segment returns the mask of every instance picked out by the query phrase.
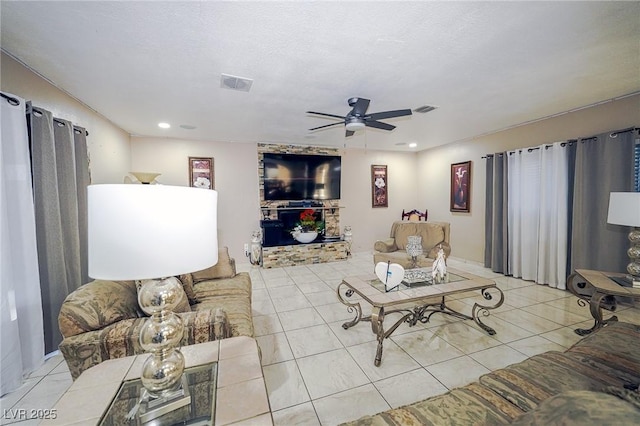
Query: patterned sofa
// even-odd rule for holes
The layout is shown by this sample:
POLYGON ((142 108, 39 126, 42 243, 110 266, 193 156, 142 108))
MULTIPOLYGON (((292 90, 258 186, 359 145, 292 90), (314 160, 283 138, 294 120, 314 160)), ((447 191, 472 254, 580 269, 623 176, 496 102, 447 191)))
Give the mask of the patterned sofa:
POLYGON ((450 231, 450 224, 443 222, 429 222, 397 221, 392 224, 390 238, 376 241, 374 245, 374 264, 381 262, 390 262, 399 264, 406 269, 412 267, 411 260, 406 251, 408 236, 422 236, 423 254, 418 257, 416 267, 431 267, 441 245, 447 259, 452 251, 449 243, 450 231))
POLYGON ((482 376, 478 381, 437 396, 405 406, 362 418, 345 424, 350 426, 381 425, 405 426, 440 425, 493 425, 504 424, 527 425, 640 425, 640 395, 637 388, 640 383, 640 325, 614 322, 583 339, 565 352, 548 352, 534 356, 524 361, 482 376))
MULTIPOLYGON (((146 318, 138 306, 136 285, 134 281, 109 281, 95 280, 82 286, 67 296, 59 314, 59 328, 64 339, 59 346, 74 380, 85 370, 108 359, 144 353, 139 342, 140 330, 146 318)), ((220 248, 218 263, 213 267, 178 277, 185 291, 182 302, 175 311, 182 317, 185 329, 182 346, 242 335, 253 337, 253 328, 251 306, 251 281, 247 272, 236 273, 235 262, 228 254, 228 248, 220 248)))

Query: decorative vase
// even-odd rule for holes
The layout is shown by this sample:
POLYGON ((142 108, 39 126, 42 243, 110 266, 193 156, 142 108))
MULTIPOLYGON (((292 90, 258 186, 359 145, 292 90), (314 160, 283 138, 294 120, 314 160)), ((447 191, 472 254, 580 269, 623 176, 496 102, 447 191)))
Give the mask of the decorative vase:
POLYGON ((309 243, 313 241, 317 238, 319 232, 313 231, 309 232, 300 232, 295 234, 294 237, 295 240, 301 243, 309 243))
POLYGON ((412 267, 416 268, 417 264, 417 258, 423 253, 422 242, 422 236, 408 236, 407 239, 408 239, 406 247, 406 253, 410 256, 412 263, 412 267))

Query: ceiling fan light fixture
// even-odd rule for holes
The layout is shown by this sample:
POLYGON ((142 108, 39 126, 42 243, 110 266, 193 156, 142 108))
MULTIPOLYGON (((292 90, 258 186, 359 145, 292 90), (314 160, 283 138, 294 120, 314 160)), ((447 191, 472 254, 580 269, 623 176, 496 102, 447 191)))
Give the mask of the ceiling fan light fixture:
POLYGON ((352 121, 347 123, 346 124, 345 126, 347 131, 357 131, 361 130, 365 128, 365 123, 360 121, 352 121))

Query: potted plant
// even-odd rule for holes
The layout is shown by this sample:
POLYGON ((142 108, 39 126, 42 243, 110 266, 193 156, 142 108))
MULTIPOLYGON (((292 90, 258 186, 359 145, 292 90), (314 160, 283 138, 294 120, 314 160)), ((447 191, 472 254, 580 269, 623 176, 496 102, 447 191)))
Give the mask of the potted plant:
POLYGON ((296 226, 292 229, 291 234, 298 242, 307 243, 314 241, 318 235, 324 228, 324 222, 316 219, 315 211, 312 209, 305 209, 300 213, 299 220, 296 226))

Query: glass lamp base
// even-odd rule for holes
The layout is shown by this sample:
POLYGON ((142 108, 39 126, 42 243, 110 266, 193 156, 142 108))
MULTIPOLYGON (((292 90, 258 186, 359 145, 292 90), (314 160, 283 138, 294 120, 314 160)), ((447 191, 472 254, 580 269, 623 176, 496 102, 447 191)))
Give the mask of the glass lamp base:
MULTIPOLYGON (((182 374, 178 389, 156 398, 153 398, 141 404, 139 415, 141 422, 146 423, 174 410, 187 405, 191 404, 191 397, 187 378, 182 374)), ((142 388, 140 392, 146 392, 146 388, 142 388)))
POLYGON ((182 375, 185 365, 185 361, 184 357, 180 351, 174 348, 167 350, 154 353, 144 362, 141 378, 142 383, 152 397, 164 397, 180 388, 182 375))
POLYGON ((152 355, 144 362, 140 381, 152 397, 165 397, 179 388, 185 365, 184 355, 177 349, 184 335, 184 326, 181 318, 171 311, 178 305, 184 295, 181 285, 173 276, 162 280, 150 280, 144 283, 138 292, 138 302, 143 311, 151 315, 140 330, 140 346, 152 355))

